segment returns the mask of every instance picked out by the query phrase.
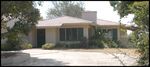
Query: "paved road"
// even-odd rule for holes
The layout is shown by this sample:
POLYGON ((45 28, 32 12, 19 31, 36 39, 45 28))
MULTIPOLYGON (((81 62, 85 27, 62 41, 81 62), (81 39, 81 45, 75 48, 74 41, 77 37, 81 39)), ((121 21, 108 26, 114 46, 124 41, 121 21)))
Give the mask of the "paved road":
POLYGON ((67 66, 65 65, 70 66, 121 66, 125 65, 127 66, 135 64, 136 60, 137 59, 126 56, 122 54, 115 54, 113 55, 109 53, 97 52, 91 51, 93 52, 78 50, 79 49, 71 50, 50 50, 34 49, 29 49, 27 50, 22 50, 23 53, 29 53, 30 55, 30 59, 22 63, 16 64, 12 64, 10 65, 26 66, 40 66, 38 65, 43 66, 67 66))

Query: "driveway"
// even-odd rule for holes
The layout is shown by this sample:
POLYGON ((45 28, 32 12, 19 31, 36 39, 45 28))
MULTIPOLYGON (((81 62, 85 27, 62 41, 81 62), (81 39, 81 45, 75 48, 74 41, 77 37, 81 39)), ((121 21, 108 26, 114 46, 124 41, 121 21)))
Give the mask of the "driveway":
POLYGON ((137 58, 135 57, 130 57, 126 55, 122 54, 117 54, 113 53, 113 54, 105 52, 99 52, 98 50, 96 51, 92 51, 92 49, 86 50, 85 48, 84 50, 78 49, 59 50, 51 50, 35 49, 29 49, 27 50, 22 50, 21 52, 25 53, 30 54, 30 59, 27 60, 21 63, 15 64, 11 64, 9 65, 26 66, 124 66, 124 65, 126 66, 135 65, 137 58))

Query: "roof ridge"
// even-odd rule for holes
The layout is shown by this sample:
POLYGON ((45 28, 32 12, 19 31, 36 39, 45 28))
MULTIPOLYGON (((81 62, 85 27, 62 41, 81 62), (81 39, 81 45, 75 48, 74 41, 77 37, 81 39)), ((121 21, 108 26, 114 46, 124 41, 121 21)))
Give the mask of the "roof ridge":
MULTIPOLYGON (((78 19, 84 20, 86 19, 79 18, 77 17, 67 16, 70 17, 78 19)), ((88 21, 90 20, 85 20, 88 21)))
MULTIPOLYGON (((69 17, 82 20, 91 22, 93 21, 86 20, 81 18, 70 16, 65 15, 57 18, 65 17, 69 17)), ((55 19, 57 19, 56 17, 55 19)), ((51 20, 53 20, 52 18, 51 20)))

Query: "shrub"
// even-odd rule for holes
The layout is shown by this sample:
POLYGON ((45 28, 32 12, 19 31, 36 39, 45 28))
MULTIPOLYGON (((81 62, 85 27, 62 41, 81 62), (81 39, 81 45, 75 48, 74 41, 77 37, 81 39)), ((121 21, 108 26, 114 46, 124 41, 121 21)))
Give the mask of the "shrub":
POLYGON ((21 49, 31 49, 32 48, 32 44, 28 43, 26 44, 20 45, 21 49))
POLYGON ((111 47, 113 48, 117 48, 118 46, 118 45, 115 41, 111 41, 111 45, 112 43, 111 47))
POLYGON ((1 44, 1 50, 6 51, 8 51, 12 49, 12 45, 6 44, 1 44))
POLYGON ((102 42, 104 41, 102 40, 97 39, 96 41, 95 39, 96 44, 98 48, 104 48, 104 44, 102 42))
POLYGON ((64 43, 57 43, 55 46, 55 48, 81 48, 81 44, 79 43, 72 43, 68 44, 64 43))
POLYGON ((12 45, 7 43, 5 44, 1 44, 1 50, 5 51, 18 50, 20 49, 20 47, 16 45, 12 45))
POLYGON ((5 44, 6 49, 11 50, 19 50, 21 48, 19 46, 21 42, 21 36, 20 38, 16 32, 12 32, 12 30, 7 30, 10 32, 8 33, 7 31, 6 36, 7 40, 5 44))
POLYGON ((62 43, 57 43, 55 46, 55 48, 66 48, 66 45, 68 44, 62 43))
POLYGON ((101 41, 103 46, 106 48, 109 48, 111 46, 109 44, 103 41, 101 41))
POLYGON ((10 34, 6 33, 7 35, 6 34, 7 38, 6 36, 7 40, 6 43, 2 45, 1 46, 1 50, 6 50, 7 51, 14 50, 18 50, 23 49, 32 48, 32 45, 26 45, 24 44, 29 44, 25 41, 26 40, 22 38, 25 38, 21 36, 24 34, 20 34, 14 35, 17 33, 13 32, 8 33, 10 34))
POLYGON ((78 44, 74 44, 78 47, 76 48, 88 48, 89 47, 88 42, 86 37, 83 37, 80 41, 80 43, 78 44))
POLYGON ((73 43, 75 44, 70 44, 66 47, 69 48, 82 48, 82 44, 78 43, 73 43))
POLYGON ((89 41, 89 45, 88 45, 91 49, 91 47, 98 48, 104 48, 103 40, 104 42, 106 38, 104 36, 107 31, 100 29, 95 29, 95 32, 93 36, 91 37, 90 37, 89 41))
POLYGON ((88 42, 89 45, 87 45, 91 48, 99 48, 98 43, 97 44, 95 39, 91 39, 91 37, 88 42))
POLYGON ((47 43, 41 46, 43 47, 41 48, 46 49, 50 49, 54 48, 55 45, 51 43, 47 43))
POLYGON ((119 43, 118 41, 114 41, 110 39, 106 39, 105 41, 102 41, 102 44, 106 47, 113 48, 117 48, 119 43))
POLYGON ((111 38, 106 38, 105 36, 106 32, 107 34, 109 30, 95 29, 95 34, 90 38, 89 43, 91 45, 87 45, 90 47, 93 46, 91 47, 98 48, 96 47, 101 48, 106 48, 104 47, 111 48, 115 48, 119 46, 118 43, 119 45, 119 41, 115 41, 110 39, 111 38))
POLYGON ((100 39, 90 38, 88 43, 88 47, 91 48, 104 48, 104 44, 102 42, 104 41, 100 39))

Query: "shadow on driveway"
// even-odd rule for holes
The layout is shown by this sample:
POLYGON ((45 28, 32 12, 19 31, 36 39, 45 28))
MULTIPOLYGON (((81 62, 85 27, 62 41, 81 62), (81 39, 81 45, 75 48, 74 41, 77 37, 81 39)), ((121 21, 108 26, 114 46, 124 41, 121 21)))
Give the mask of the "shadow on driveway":
MULTIPOLYGON (((68 63, 63 63, 62 61, 58 61, 53 59, 47 58, 49 59, 42 58, 32 57, 27 53, 18 52, 13 54, 15 54, 15 56, 9 56, 9 58, 6 54, 4 55, 8 57, 2 57, 1 55, 1 65, 4 66, 66 66, 64 65, 68 63)), ((9 54, 9 52, 7 52, 8 56, 9 54)), ((10 52, 11 55, 13 53, 11 52, 10 52)))
MULTIPOLYGON (((19 66, 66 66, 64 65, 68 63, 63 63, 62 61, 58 61, 53 59, 45 59, 34 57, 30 57, 30 59, 25 62, 20 64, 19 66)), ((16 64, 16 66, 17 66, 17 65, 16 64)))

